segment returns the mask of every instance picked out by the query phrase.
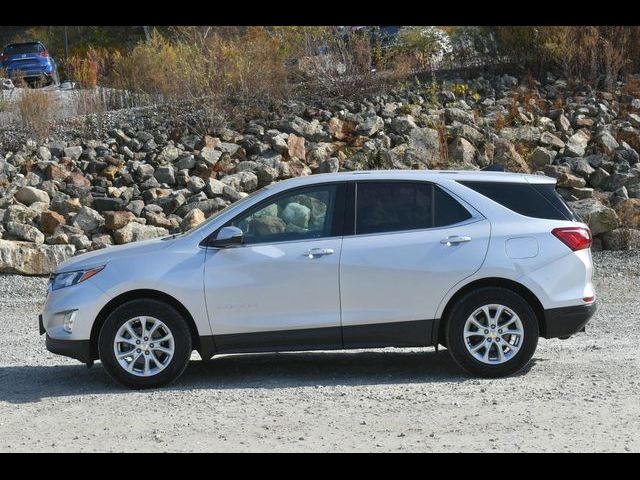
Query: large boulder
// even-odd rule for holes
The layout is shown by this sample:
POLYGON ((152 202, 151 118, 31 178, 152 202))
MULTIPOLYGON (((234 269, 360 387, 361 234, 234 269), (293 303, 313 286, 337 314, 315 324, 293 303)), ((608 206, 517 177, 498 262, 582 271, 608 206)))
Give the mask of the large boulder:
POLYGON ((183 231, 187 231, 194 228, 200 224, 205 221, 205 216, 203 212, 198 208, 194 208, 194 209, 188 212, 180 224, 180 229, 183 231))
POLYGON ((358 117, 356 127, 356 131, 358 134, 370 137, 379 131, 384 129, 384 120, 372 112, 368 112, 358 117))
POLYGON ((493 160, 495 164, 503 165, 506 171, 526 173, 530 173, 530 168, 520 154, 516 150, 514 146, 510 141, 503 139, 497 139, 495 142, 495 150, 493 160))
POLYGON ((257 188, 258 184, 258 177, 252 172, 243 171, 235 174, 225 176, 221 180, 224 184, 230 187, 239 192, 245 192, 249 193, 253 191, 257 188))
POLYGON ((620 147, 619 143, 617 141, 609 131, 602 131, 596 138, 596 143, 600 146, 602 150, 608 154, 613 154, 614 151, 620 147))
POLYGON ((83 152, 83 148, 80 146, 72 146, 64 148, 64 157, 68 157, 72 160, 78 160, 80 156, 81 156, 83 152))
POLYGON ((21 205, 17 204, 8 206, 4 212, 3 219, 4 223, 10 222, 21 223, 26 223, 34 219, 38 216, 39 212, 37 210, 21 205))
POLYGON ((478 154, 476 148, 468 141, 461 137, 457 137, 449 145, 448 150, 448 154, 450 161, 462 165, 466 168, 476 168, 475 161, 478 154))
POLYGON ((45 210, 40 215, 40 224, 41 230, 47 234, 51 235, 60 225, 64 225, 66 222, 64 216, 55 211, 49 210, 45 210))
POLYGON ((48 204, 50 203, 50 198, 47 192, 38 189, 34 187, 26 186, 19 189, 15 194, 15 199, 21 203, 28 206, 36 202, 40 202, 48 204))
POLYGON ((117 244, 122 244, 165 236, 169 234, 168 230, 164 228, 145 225, 135 222, 130 222, 124 227, 113 232, 113 236, 117 244))
POLYGON ((614 207, 623 226, 635 228, 640 228, 640 198, 631 198, 623 200, 614 207))
POLYGON ((26 242, 18 242, 14 241, 0 240, 0 272, 5 273, 15 273, 27 275, 47 275, 53 272, 59 263, 71 257, 75 252, 75 247, 72 245, 45 245, 26 242))
POLYGON ((105 221, 103 217, 95 210, 85 206, 83 206, 73 218, 71 224, 86 233, 90 233, 96 230, 100 227, 104 225, 105 221))
POLYGON ((542 147, 536 147, 531 155, 531 160, 532 164, 536 167, 541 168, 552 163, 556 155, 555 151, 542 147))
POLYGON ((417 128, 414 118, 410 115, 402 115, 397 117, 396 117, 391 120, 391 127, 395 133, 402 135, 408 133, 413 129, 417 128))
POLYGON ((296 136, 295 134, 290 134, 287 141, 288 147, 288 154, 290 158, 297 158, 301 160, 305 160, 306 156, 305 143, 305 137, 296 136))
POLYGON ((413 166, 433 168, 442 165, 444 159, 442 158, 440 140, 439 135, 437 130, 425 127, 426 128, 416 128, 410 131, 408 138, 408 149, 406 155, 409 161, 413 166))
POLYGON ((541 134, 540 138, 539 143, 545 146, 555 150, 559 150, 565 147, 565 143, 559 138, 555 135, 546 131, 541 134))
POLYGON ((618 228, 602 235, 602 242, 604 249, 611 250, 619 250, 640 249, 640 230, 629 228, 618 228))
POLYGON ((103 213, 105 221, 105 227, 110 230, 117 230, 122 228, 128 224, 136 216, 130 211, 107 211, 103 213))
POLYGON ((174 169, 173 166, 168 165, 166 166, 161 166, 157 168, 154 172, 154 176, 159 183, 165 183, 169 185, 175 185, 176 182, 174 169))
POLYGON ((204 193, 210 198, 221 196, 223 193, 224 187, 227 185, 219 180, 212 178, 208 178, 205 182, 204 193))
POLYGON ((593 198, 589 198, 572 202, 568 202, 570 206, 577 215, 588 225, 591 230, 593 235, 597 235, 603 233, 613 230, 619 226, 619 218, 615 211, 611 208, 606 206, 599 201, 593 198))
POLYGON ((11 222, 7 222, 4 226, 7 232, 18 239, 36 243, 40 244, 44 243, 45 238, 43 234, 35 227, 27 224, 11 222))
POLYGON ((586 149, 591 138, 588 132, 584 130, 580 130, 570 137, 566 143, 565 150, 565 155, 573 157, 582 157, 585 155, 586 149))

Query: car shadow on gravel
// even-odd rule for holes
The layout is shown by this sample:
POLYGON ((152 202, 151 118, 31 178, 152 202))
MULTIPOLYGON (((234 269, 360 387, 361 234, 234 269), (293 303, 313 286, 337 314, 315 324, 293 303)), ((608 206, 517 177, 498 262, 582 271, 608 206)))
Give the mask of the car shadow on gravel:
MULTIPOLYGON (((181 378, 163 389, 177 391, 205 389, 273 389, 316 386, 346 386, 449 382, 447 383, 483 382, 483 380, 468 375, 457 366, 446 351, 369 351, 347 352, 311 352, 223 355, 208 361, 192 361, 181 378)), ((31 366, 18 366, 0 367, 0 401, 19 404, 37 402, 43 398, 103 394, 119 394, 132 392, 112 381, 98 362, 91 370, 81 365, 31 366)), ((525 374, 536 363, 533 359, 517 376, 525 374)))

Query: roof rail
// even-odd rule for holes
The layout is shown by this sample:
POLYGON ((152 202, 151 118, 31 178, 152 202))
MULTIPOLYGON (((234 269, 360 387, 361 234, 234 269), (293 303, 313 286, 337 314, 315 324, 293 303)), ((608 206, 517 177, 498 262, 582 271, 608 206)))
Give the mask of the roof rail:
POLYGON ((481 169, 481 171, 490 171, 501 172, 505 172, 505 169, 503 165, 497 164, 491 164, 481 169))

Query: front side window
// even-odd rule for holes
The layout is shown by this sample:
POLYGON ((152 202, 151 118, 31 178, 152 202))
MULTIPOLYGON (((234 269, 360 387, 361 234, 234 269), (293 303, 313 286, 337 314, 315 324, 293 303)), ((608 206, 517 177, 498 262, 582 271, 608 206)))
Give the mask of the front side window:
POLYGON ((357 184, 356 203, 356 234, 370 234, 399 231, 405 231, 448 226, 470 219, 472 215, 454 198, 439 187, 426 182, 398 182, 361 182, 357 184))
POLYGON ((271 201, 261 204, 234 220, 231 224, 243 230, 245 244, 271 243, 327 237, 331 237, 336 191, 336 185, 324 185, 295 191, 279 195, 271 201))

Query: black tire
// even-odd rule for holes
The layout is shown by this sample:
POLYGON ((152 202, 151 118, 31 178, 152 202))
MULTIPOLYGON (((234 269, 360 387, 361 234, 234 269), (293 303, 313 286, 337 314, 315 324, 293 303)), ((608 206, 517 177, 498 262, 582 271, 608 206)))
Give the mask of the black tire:
MULTIPOLYGON (((536 349, 539 336, 539 330, 536 316, 532 308, 527 301, 513 291, 504 288, 490 287, 484 287, 464 295, 455 305, 448 316, 446 331, 446 342, 450 353, 456 363, 466 371, 477 376, 492 378, 511 375, 526 366, 532 357, 536 349), (520 348, 514 356, 503 363, 495 364, 487 364, 475 358, 470 352, 465 344, 464 331, 465 324, 470 315, 483 305, 497 304, 506 306, 517 314, 521 321, 524 332, 524 337, 520 348)), ((492 352, 496 357, 498 352, 493 348, 492 352)))
POLYGON ((98 342, 99 356, 104 367, 111 377, 121 384, 133 389, 144 389, 160 387, 174 381, 183 373, 187 366, 192 352, 192 340, 190 332, 185 320, 175 308, 161 301, 149 299, 141 299, 127 302, 114 310, 107 318, 100 331, 98 342), (128 372, 119 364, 114 351, 115 336, 122 325, 129 320, 139 316, 153 317, 164 323, 172 335, 174 342, 174 355, 164 369, 155 375, 146 377, 138 376, 128 372))

